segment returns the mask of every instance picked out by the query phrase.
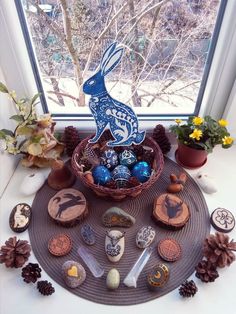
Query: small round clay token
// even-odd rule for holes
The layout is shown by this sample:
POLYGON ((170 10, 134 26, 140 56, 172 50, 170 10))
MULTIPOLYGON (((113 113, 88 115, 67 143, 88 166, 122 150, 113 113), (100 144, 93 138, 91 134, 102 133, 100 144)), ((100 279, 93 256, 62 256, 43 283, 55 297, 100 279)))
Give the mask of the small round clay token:
POLYGON ((167 238, 160 241, 157 248, 158 252, 162 259, 167 260, 165 261, 173 262, 179 259, 181 255, 181 247, 179 243, 175 240, 171 238, 167 238))
POLYGON ((211 215, 211 219, 210 220, 213 227, 218 231, 225 233, 227 233, 233 230, 235 226, 235 219, 233 215, 229 210, 222 208, 216 208, 211 215))
POLYGON ((63 256, 67 254, 71 251, 72 247, 72 241, 70 237, 66 234, 59 234, 57 235, 56 235, 51 238, 50 239, 48 243, 48 249, 51 254, 57 256, 63 256))

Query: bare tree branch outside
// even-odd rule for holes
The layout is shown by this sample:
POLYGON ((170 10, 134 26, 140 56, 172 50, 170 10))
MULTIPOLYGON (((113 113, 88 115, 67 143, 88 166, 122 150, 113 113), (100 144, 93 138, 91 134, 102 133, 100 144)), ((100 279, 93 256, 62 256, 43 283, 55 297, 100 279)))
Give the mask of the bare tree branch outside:
POLYGON ((22 0, 23 5, 41 73, 43 84, 48 100, 48 107, 51 112, 80 113, 79 107, 87 106, 88 101, 82 91, 82 84, 97 68, 103 52, 108 45, 115 40, 125 47, 125 55, 120 66, 106 79, 108 89, 113 97, 134 107, 140 107, 144 112, 150 109, 157 113, 191 113, 194 109, 215 24, 220 1, 216 0, 154 0, 148 1, 142 0, 22 0))

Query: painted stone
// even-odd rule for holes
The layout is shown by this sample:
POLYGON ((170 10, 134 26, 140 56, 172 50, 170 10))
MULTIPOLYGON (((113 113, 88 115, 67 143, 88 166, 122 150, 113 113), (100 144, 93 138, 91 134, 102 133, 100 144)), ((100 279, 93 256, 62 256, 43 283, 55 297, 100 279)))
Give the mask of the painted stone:
POLYGON ((107 149, 103 154, 101 158, 101 164, 105 166, 110 170, 115 168, 118 164, 118 156, 116 152, 112 149, 107 149))
POLYGON ((30 195, 34 194, 41 188, 45 181, 45 178, 43 174, 39 172, 35 172, 26 176, 25 177, 21 183, 19 188, 21 193, 27 196, 30 195))
POLYGON ((19 233, 25 231, 28 227, 30 223, 32 215, 32 210, 30 206, 28 204, 24 203, 18 203, 12 210, 9 219, 9 225, 12 230, 19 233))
POLYGON ((148 247, 153 241, 155 237, 156 233, 154 229, 150 226, 143 226, 138 232, 136 236, 136 244, 138 247, 143 249, 144 248, 148 247))
POLYGON ((105 240, 105 251, 108 258, 111 262, 118 262, 121 258, 124 252, 125 245, 125 241, 124 237, 125 233, 117 230, 112 230, 107 232, 105 240))
POLYGON ((120 283, 120 275, 118 270, 114 268, 113 268, 108 272, 106 280, 106 284, 108 289, 114 290, 118 288, 120 283))
POLYGON ((158 264, 147 276, 147 281, 148 285, 151 290, 156 290, 159 288, 163 287, 167 282, 169 278, 169 271, 168 267, 164 264, 158 264))
POLYGON ((120 165, 123 165, 128 167, 132 167, 137 161, 137 160, 136 156, 132 150, 124 150, 123 152, 119 154, 120 165))
POLYGON ((125 188, 131 175, 131 173, 127 166, 119 165, 112 171, 112 176, 113 180, 117 183, 117 187, 120 188, 125 188))
POLYGON ((66 261, 62 266, 62 270, 63 278, 67 286, 71 288, 75 288, 79 286, 85 281, 86 277, 86 272, 83 266, 80 264, 74 261, 66 261))
POLYGON ((104 166, 100 165, 101 166, 95 166, 97 167, 93 168, 92 173, 94 180, 95 184, 104 185, 110 181, 111 181, 111 174, 109 170, 104 166))
POLYGON ((103 224, 107 227, 112 227, 116 226, 123 227, 131 227, 135 222, 135 218, 130 215, 120 208, 116 207, 111 207, 103 214, 102 218, 103 224))
POLYGON ((81 230, 80 230, 83 241, 88 245, 92 245, 95 244, 96 240, 95 235, 95 233, 92 227, 88 224, 84 224, 81 228, 81 230))
POLYGON ((133 177, 134 176, 135 177, 142 183, 146 182, 150 177, 151 175, 151 169, 150 165, 147 162, 143 161, 139 161, 141 162, 137 162, 134 166, 131 173, 133 177))

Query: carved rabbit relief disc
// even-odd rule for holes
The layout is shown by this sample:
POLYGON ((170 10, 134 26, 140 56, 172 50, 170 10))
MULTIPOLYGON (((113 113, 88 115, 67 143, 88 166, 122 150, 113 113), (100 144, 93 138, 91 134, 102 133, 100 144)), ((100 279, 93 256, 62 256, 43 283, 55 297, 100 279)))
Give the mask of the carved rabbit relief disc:
POLYGON ((56 222, 62 225, 67 226, 72 226, 84 218, 88 214, 87 202, 84 196, 80 191, 73 189, 63 189, 54 195, 50 200, 48 204, 48 212, 51 218, 56 222))

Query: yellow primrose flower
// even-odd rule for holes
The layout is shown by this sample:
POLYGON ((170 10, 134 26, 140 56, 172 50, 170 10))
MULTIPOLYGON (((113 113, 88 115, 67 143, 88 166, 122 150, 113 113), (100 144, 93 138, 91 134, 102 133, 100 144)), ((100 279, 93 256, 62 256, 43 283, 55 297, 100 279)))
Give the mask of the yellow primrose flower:
POLYGON ((182 123, 182 120, 180 119, 175 119, 175 121, 178 125, 182 123))
POLYGON ((233 138, 229 136, 226 136, 222 139, 223 145, 227 146, 225 145, 231 145, 233 143, 234 139, 233 138))
POLYGON ((204 121, 204 119, 200 117, 194 117, 193 120, 192 119, 194 125, 201 125, 204 121))
POLYGON ((198 129, 194 129, 194 130, 189 136, 190 138, 195 139, 198 141, 199 141, 202 136, 202 131, 198 129))
POLYGON ((223 119, 219 119, 221 120, 218 120, 218 124, 222 127, 226 127, 228 125, 228 121, 223 119))

